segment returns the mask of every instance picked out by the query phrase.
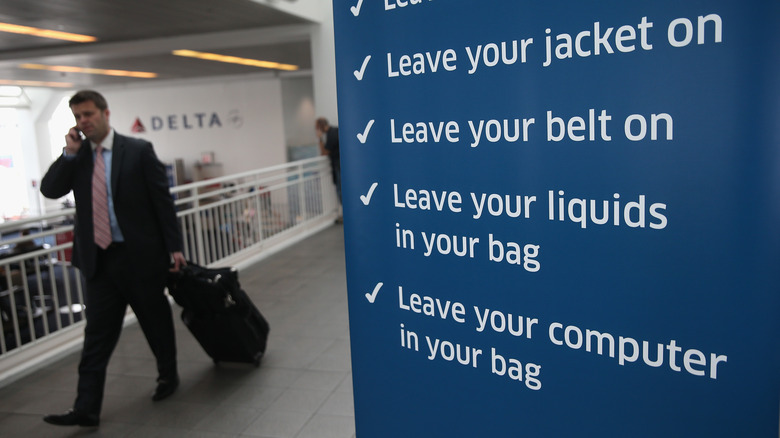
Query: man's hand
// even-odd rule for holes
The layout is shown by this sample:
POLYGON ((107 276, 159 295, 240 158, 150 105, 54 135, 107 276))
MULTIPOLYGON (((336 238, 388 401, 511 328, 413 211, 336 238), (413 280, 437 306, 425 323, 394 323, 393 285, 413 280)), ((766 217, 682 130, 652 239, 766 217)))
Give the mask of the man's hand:
POLYGON ((67 154, 72 155, 76 155, 80 148, 82 143, 82 140, 79 133, 78 128, 74 126, 70 129, 65 137, 66 143, 65 150, 67 154))
POLYGON ((180 268, 187 265, 186 260, 182 252, 175 252, 170 255, 173 261, 173 267, 168 271, 173 272, 179 272, 180 268))

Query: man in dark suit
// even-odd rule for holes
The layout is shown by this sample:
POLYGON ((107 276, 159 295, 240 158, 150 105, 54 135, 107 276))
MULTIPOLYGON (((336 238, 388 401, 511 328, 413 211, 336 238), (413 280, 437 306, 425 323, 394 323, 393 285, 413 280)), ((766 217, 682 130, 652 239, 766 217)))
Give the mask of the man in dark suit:
POLYGON ((164 167, 156 156, 150 142, 117 134, 109 125, 109 110, 103 95, 86 89, 74 95, 69 103, 77 124, 67 134, 63 154, 50 167, 41 182, 41 193, 48 198, 57 199, 73 191, 76 205, 76 216, 74 228, 73 261, 86 279, 86 324, 83 349, 80 363, 77 396, 73 408, 62 415, 49 415, 43 418, 48 424, 63 425, 98 426, 108 362, 119 338, 127 305, 131 306, 156 359, 159 376, 152 400, 161 400, 172 394, 179 384, 172 312, 164 293, 168 269, 175 271, 186 264, 182 251, 182 241, 164 167))

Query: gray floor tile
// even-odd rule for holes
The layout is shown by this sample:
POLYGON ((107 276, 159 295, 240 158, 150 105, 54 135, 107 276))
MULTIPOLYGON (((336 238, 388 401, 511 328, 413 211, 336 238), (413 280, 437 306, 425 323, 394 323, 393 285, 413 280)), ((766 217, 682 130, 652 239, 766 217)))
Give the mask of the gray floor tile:
POLYGON ((268 438, 295 438, 312 416, 311 413, 287 411, 266 411, 243 432, 241 436, 250 436, 268 438))
POLYGON ((308 370, 303 372, 301 376, 290 386, 293 388, 303 389, 322 390, 332 392, 341 384, 346 377, 348 373, 339 371, 326 371, 308 370))
POLYGON ((284 392, 286 388, 274 387, 240 386, 242 387, 236 387, 234 392, 220 404, 227 406, 241 406, 264 410, 273 404, 284 392))
POLYGON ((346 416, 337 416, 317 414, 309 421, 297 436, 296 438, 350 438, 354 436, 355 430, 353 418, 346 416))
POLYGON ((350 417, 354 416, 354 403, 352 393, 342 392, 333 392, 330 396, 318 411, 318 414, 331 415, 346 417, 350 417))
POLYGON ((259 409, 245 407, 227 406, 221 406, 217 408, 194 425, 194 429, 198 430, 223 433, 234 436, 239 434, 248 428, 259 416, 261 412, 259 409))
POLYGON ((330 391, 291 388, 284 391, 274 402, 269 408, 269 410, 276 411, 301 412, 312 413, 316 412, 330 395, 330 391))

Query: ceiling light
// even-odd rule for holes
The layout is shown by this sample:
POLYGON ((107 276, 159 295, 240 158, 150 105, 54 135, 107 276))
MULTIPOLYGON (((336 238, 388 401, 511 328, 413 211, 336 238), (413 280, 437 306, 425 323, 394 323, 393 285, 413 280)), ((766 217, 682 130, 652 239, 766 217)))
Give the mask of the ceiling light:
POLYGON ((196 51, 190 50, 175 50, 171 53, 178 56, 189 57, 212 61, 237 64, 255 67, 291 71, 298 70, 299 67, 295 65, 245 58, 196 51))
POLYGON ((52 71, 66 73, 76 73, 91 74, 113 76, 139 78, 145 78, 143 79, 155 78, 159 75, 155 73, 149 72, 131 71, 110 69, 87 68, 72 66, 56 66, 37 64, 28 64, 19 65, 20 68, 28 69, 52 71))
POLYGON ((0 32, 22 34, 45 38, 63 40, 83 43, 96 41, 98 39, 92 36, 76 34, 51 30, 43 29, 0 22, 0 32))
POLYGON ((75 85, 73 83, 59 82, 40 81, 18 80, 8 80, 0 79, 0 85, 6 86, 33 87, 61 88, 71 88, 75 85))

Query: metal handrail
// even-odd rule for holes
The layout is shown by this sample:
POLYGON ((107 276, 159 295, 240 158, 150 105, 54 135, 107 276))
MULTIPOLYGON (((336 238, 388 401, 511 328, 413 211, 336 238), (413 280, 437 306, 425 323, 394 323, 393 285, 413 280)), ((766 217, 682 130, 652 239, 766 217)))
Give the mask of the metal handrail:
MULTIPOLYGON (((205 266, 230 265, 240 269, 276 250, 332 224, 339 207, 334 186, 331 181, 330 164, 326 157, 317 157, 173 187, 177 215, 181 228, 185 255, 189 260, 205 266)), ((75 209, 69 208, 39 216, 0 224, 0 236, 5 236, 0 244, 8 247, 43 240, 45 244, 33 250, 0 258, 0 380, 0 386, 21 373, 31 371, 30 363, 38 363, 65 343, 75 349, 80 345, 73 337, 83 323, 83 282, 77 268, 70 264, 70 253, 75 209), (32 224, 38 229, 34 234, 14 235, 22 229, 30 229, 32 224)))

